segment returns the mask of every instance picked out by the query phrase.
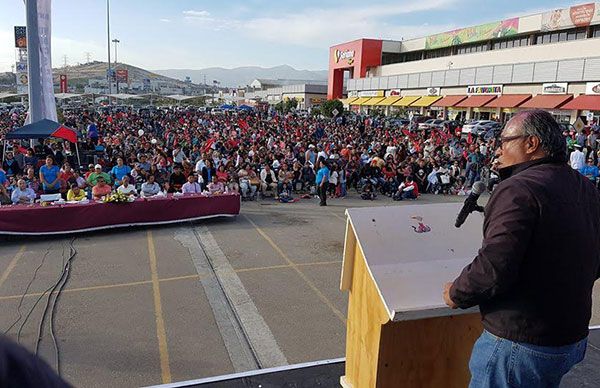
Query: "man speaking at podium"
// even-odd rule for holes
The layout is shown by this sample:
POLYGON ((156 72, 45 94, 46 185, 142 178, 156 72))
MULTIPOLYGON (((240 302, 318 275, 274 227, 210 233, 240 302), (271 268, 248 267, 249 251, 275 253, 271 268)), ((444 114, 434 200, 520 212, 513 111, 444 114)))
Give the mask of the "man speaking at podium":
POLYGON ((452 308, 467 308, 479 305, 484 331, 474 345, 469 365, 471 376, 470 387, 558 387, 564 374, 584 358, 591 315, 593 284, 600 275, 600 200, 597 190, 589 180, 566 164, 566 142, 557 123, 547 111, 535 110, 520 113, 509 121, 500 137, 501 144, 497 152, 501 182, 494 191, 485 209, 482 246, 473 262, 467 266, 453 283, 445 284, 444 300, 452 308))

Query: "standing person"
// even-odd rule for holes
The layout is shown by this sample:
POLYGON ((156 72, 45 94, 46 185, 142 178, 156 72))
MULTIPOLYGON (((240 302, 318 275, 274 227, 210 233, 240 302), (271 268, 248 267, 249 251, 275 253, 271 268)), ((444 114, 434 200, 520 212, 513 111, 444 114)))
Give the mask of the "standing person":
POLYGON ((497 152, 501 182, 494 191, 485 209, 482 246, 473 262, 466 267, 454 282, 445 284, 443 296, 450 308, 468 308, 479 304, 484 330, 474 346, 469 365, 472 377, 470 387, 558 387, 564 374, 583 359, 585 354, 592 303, 592 287, 600 275, 600 197, 592 182, 566 164, 566 146, 558 124, 547 111, 535 110, 519 113, 509 121, 500 137, 501 145, 497 152))
POLYGON ((574 170, 578 170, 582 169, 585 165, 585 155, 582 151, 582 146, 578 144, 574 144, 575 150, 571 153, 570 157, 570 161, 569 161, 571 166, 574 170))
POLYGON ((315 180, 317 187, 317 192, 320 199, 320 206, 327 206, 326 200, 327 198, 327 192, 330 172, 324 158, 319 158, 317 161, 317 167, 318 169, 316 175, 316 180, 315 180))
POLYGON ((54 158, 49 155, 46 158, 45 166, 44 164, 40 169, 39 174, 40 182, 42 183, 43 189, 45 194, 55 194, 59 192, 60 188, 59 175, 60 171, 59 167, 54 164, 54 158))

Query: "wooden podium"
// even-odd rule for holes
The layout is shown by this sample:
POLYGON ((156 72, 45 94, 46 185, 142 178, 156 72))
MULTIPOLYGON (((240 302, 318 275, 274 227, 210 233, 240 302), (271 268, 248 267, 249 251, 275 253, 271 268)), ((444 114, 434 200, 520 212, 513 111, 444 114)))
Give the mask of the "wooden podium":
POLYGON ((460 230, 454 227, 454 220, 463 204, 427 204, 354 209, 347 209, 347 222, 341 283, 341 290, 349 290, 345 375, 340 379, 343 388, 402 387, 465 388, 470 380, 468 364, 473 344, 481 333, 482 328, 477 308, 466 310, 452 310, 445 305, 442 295, 444 283, 455 279, 463 268, 474 259, 482 240, 482 214, 472 213, 460 230))

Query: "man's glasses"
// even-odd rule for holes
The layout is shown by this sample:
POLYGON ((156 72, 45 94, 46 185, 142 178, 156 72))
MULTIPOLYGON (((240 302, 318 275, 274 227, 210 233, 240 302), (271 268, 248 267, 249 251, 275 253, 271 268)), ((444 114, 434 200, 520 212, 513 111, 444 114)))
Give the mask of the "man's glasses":
POLYGON ((502 147, 505 144, 509 142, 517 139, 529 137, 531 135, 524 134, 520 134, 522 135, 504 136, 499 136, 497 139, 497 144, 498 148, 502 147))

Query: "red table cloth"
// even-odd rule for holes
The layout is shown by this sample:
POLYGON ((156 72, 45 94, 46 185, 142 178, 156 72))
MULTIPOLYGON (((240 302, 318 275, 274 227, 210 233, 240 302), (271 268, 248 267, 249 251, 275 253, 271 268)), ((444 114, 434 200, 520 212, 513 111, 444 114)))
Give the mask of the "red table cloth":
POLYGON ((100 203, 92 201, 87 204, 67 204, 42 206, 38 204, 30 205, 12 205, 0 207, 0 234, 26 234, 37 235, 78 232, 127 226, 163 224, 187 221, 220 216, 234 216, 239 214, 240 208, 240 196, 236 194, 227 194, 208 197, 196 194, 187 194, 183 196, 172 196, 160 198, 137 199, 133 202, 127 203, 100 203))

